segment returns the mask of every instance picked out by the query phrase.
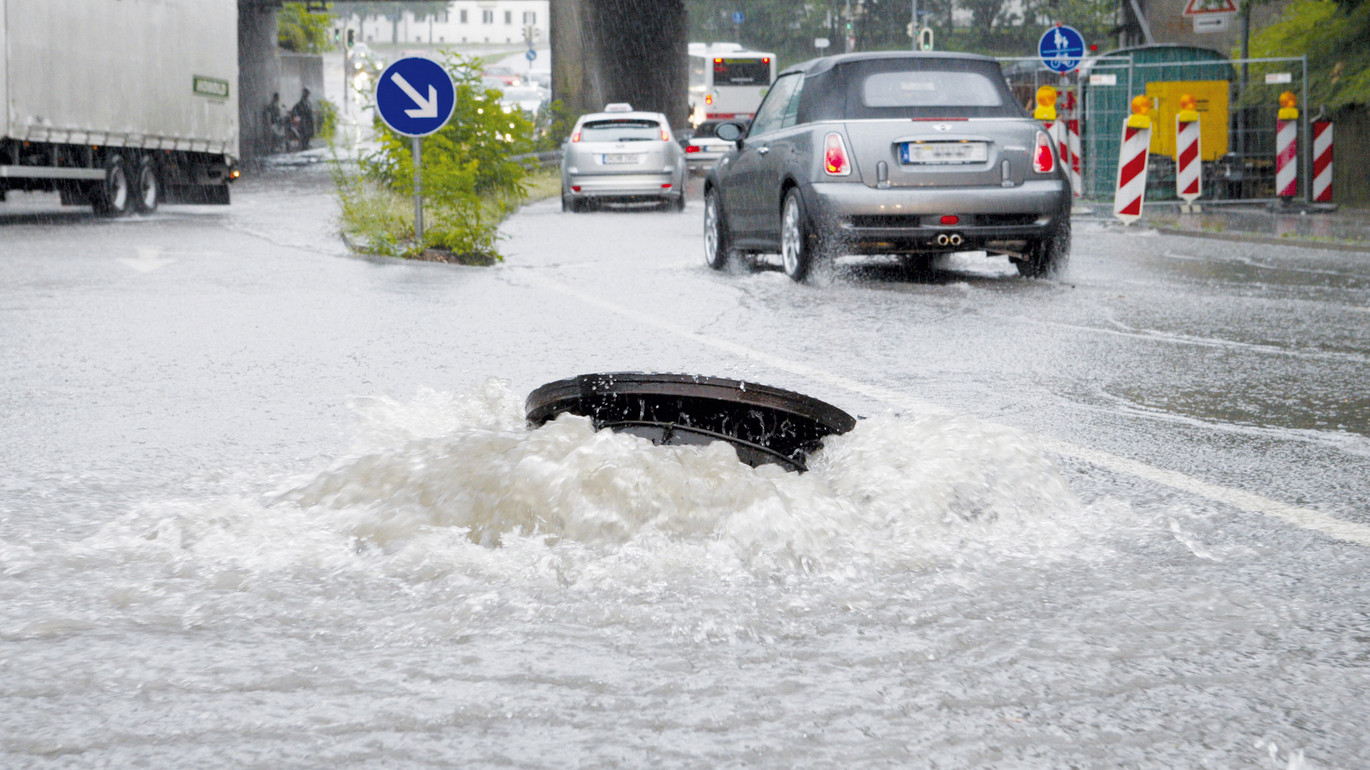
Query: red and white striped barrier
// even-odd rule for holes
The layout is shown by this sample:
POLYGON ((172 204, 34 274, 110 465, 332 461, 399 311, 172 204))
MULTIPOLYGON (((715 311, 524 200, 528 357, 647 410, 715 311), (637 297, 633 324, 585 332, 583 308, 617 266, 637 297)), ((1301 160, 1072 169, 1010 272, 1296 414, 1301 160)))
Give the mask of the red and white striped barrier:
POLYGON ((1128 224, 1141 218, 1151 134, 1151 122, 1147 114, 1150 108, 1150 101, 1144 95, 1133 98, 1132 107, 1133 113, 1124 124, 1121 145, 1114 205, 1114 216, 1128 224))
POLYGON ((1066 120, 1067 144, 1067 150, 1071 158, 1067 166, 1074 197, 1078 198, 1083 196, 1082 174, 1081 143, 1078 117, 1072 117, 1066 120))
POLYGON ((1062 143, 1062 157, 1071 185, 1074 197, 1079 198, 1083 195, 1082 185, 1079 125, 1076 97, 1074 91, 1067 91, 1065 99, 1065 117, 1059 122, 1063 124, 1065 137, 1062 143))
POLYGON ((1332 202, 1333 165, 1333 126, 1331 121, 1320 120, 1312 122, 1313 164, 1312 198, 1314 202, 1332 202))
POLYGON ((1180 100, 1181 108, 1176 115, 1176 194, 1189 205, 1201 195, 1200 116, 1195 108, 1195 101, 1192 95, 1186 94, 1180 100))
POLYGON ((1297 102, 1293 92, 1284 92, 1279 99, 1281 107, 1278 113, 1276 141, 1276 176, 1275 193, 1277 197, 1289 199, 1297 196, 1297 137, 1298 111, 1295 106, 1297 102))

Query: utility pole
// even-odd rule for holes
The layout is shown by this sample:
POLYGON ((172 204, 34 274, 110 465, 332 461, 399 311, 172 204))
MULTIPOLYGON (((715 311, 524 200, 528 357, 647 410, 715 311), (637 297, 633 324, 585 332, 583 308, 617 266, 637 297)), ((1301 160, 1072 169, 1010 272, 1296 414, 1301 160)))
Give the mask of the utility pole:
POLYGON ((918 4, 917 0, 911 0, 912 10, 912 19, 911 23, 912 37, 911 46, 912 44, 912 50, 917 51, 920 45, 919 34, 920 27, 918 19, 918 4))

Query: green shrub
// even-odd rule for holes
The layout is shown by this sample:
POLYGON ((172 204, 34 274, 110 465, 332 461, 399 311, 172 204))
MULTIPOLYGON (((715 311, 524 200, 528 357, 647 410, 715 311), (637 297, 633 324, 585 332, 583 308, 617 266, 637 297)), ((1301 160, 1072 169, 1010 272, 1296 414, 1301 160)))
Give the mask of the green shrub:
POLYGON ((394 133, 377 118, 378 149, 359 158, 360 178, 352 178, 335 163, 335 175, 342 204, 345 232, 361 237, 376 252, 410 257, 425 255, 435 249, 450 252, 454 261, 485 263, 502 259, 496 248, 498 223, 526 193, 526 169, 514 157, 534 150, 534 122, 523 112, 506 113, 499 104, 499 91, 485 89, 480 79, 481 61, 452 52, 443 52, 442 64, 452 76, 456 91, 453 115, 440 131, 421 139, 421 178, 425 225, 423 243, 414 240, 412 206, 414 172, 413 139, 394 133), (408 215, 402 208, 380 198, 408 201, 408 215))

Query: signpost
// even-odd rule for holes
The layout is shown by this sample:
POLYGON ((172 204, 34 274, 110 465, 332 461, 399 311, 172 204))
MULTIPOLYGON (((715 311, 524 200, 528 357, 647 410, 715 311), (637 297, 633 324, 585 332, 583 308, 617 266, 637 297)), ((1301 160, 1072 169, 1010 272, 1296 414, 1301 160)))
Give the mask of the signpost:
POLYGON ((377 111, 385 124, 401 135, 411 137, 414 167, 415 236, 421 243, 423 235, 420 138, 435 133, 450 119, 455 105, 455 87, 448 72, 438 63, 420 57, 405 57, 397 60, 384 70, 376 86, 377 111))
POLYGON ((1059 74, 1065 74, 1077 69, 1084 55, 1085 47, 1083 36, 1072 27, 1058 24, 1045 32, 1039 40, 1038 50, 1040 58, 1046 68, 1059 74))

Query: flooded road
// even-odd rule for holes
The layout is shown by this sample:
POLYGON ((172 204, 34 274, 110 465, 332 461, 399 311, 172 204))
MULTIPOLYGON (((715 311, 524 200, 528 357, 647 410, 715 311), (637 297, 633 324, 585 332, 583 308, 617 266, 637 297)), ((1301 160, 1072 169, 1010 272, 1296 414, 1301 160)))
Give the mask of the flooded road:
POLYGON ((1370 763, 1370 620, 1363 597, 1370 552, 1370 428, 1365 387, 1370 268, 1353 255, 1164 237, 1078 222, 1073 266, 1062 281, 1022 281, 1007 262, 959 255, 928 277, 862 262, 815 286, 797 286, 773 269, 719 275, 702 265, 698 201, 685 212, 561 213, 554 201, 533 205, 507 223, 503 265, 489 269, 354 259, 333 235, 325 176, 299 174, 245 185, 227 210, 176 208, 135 220, 0 221, 0 434, 0 765, 30 767, 168 766, 255 767, 1182 767, 1355 768, 1370 763), (804 475, 740 465, 726 446, 663 448, 565 416, 535 432, 523 425, 523 398, 533 387, 580 372, 677 371, 740 378, 805 392, 862 417, 855 431, 828 441, 804 475))

